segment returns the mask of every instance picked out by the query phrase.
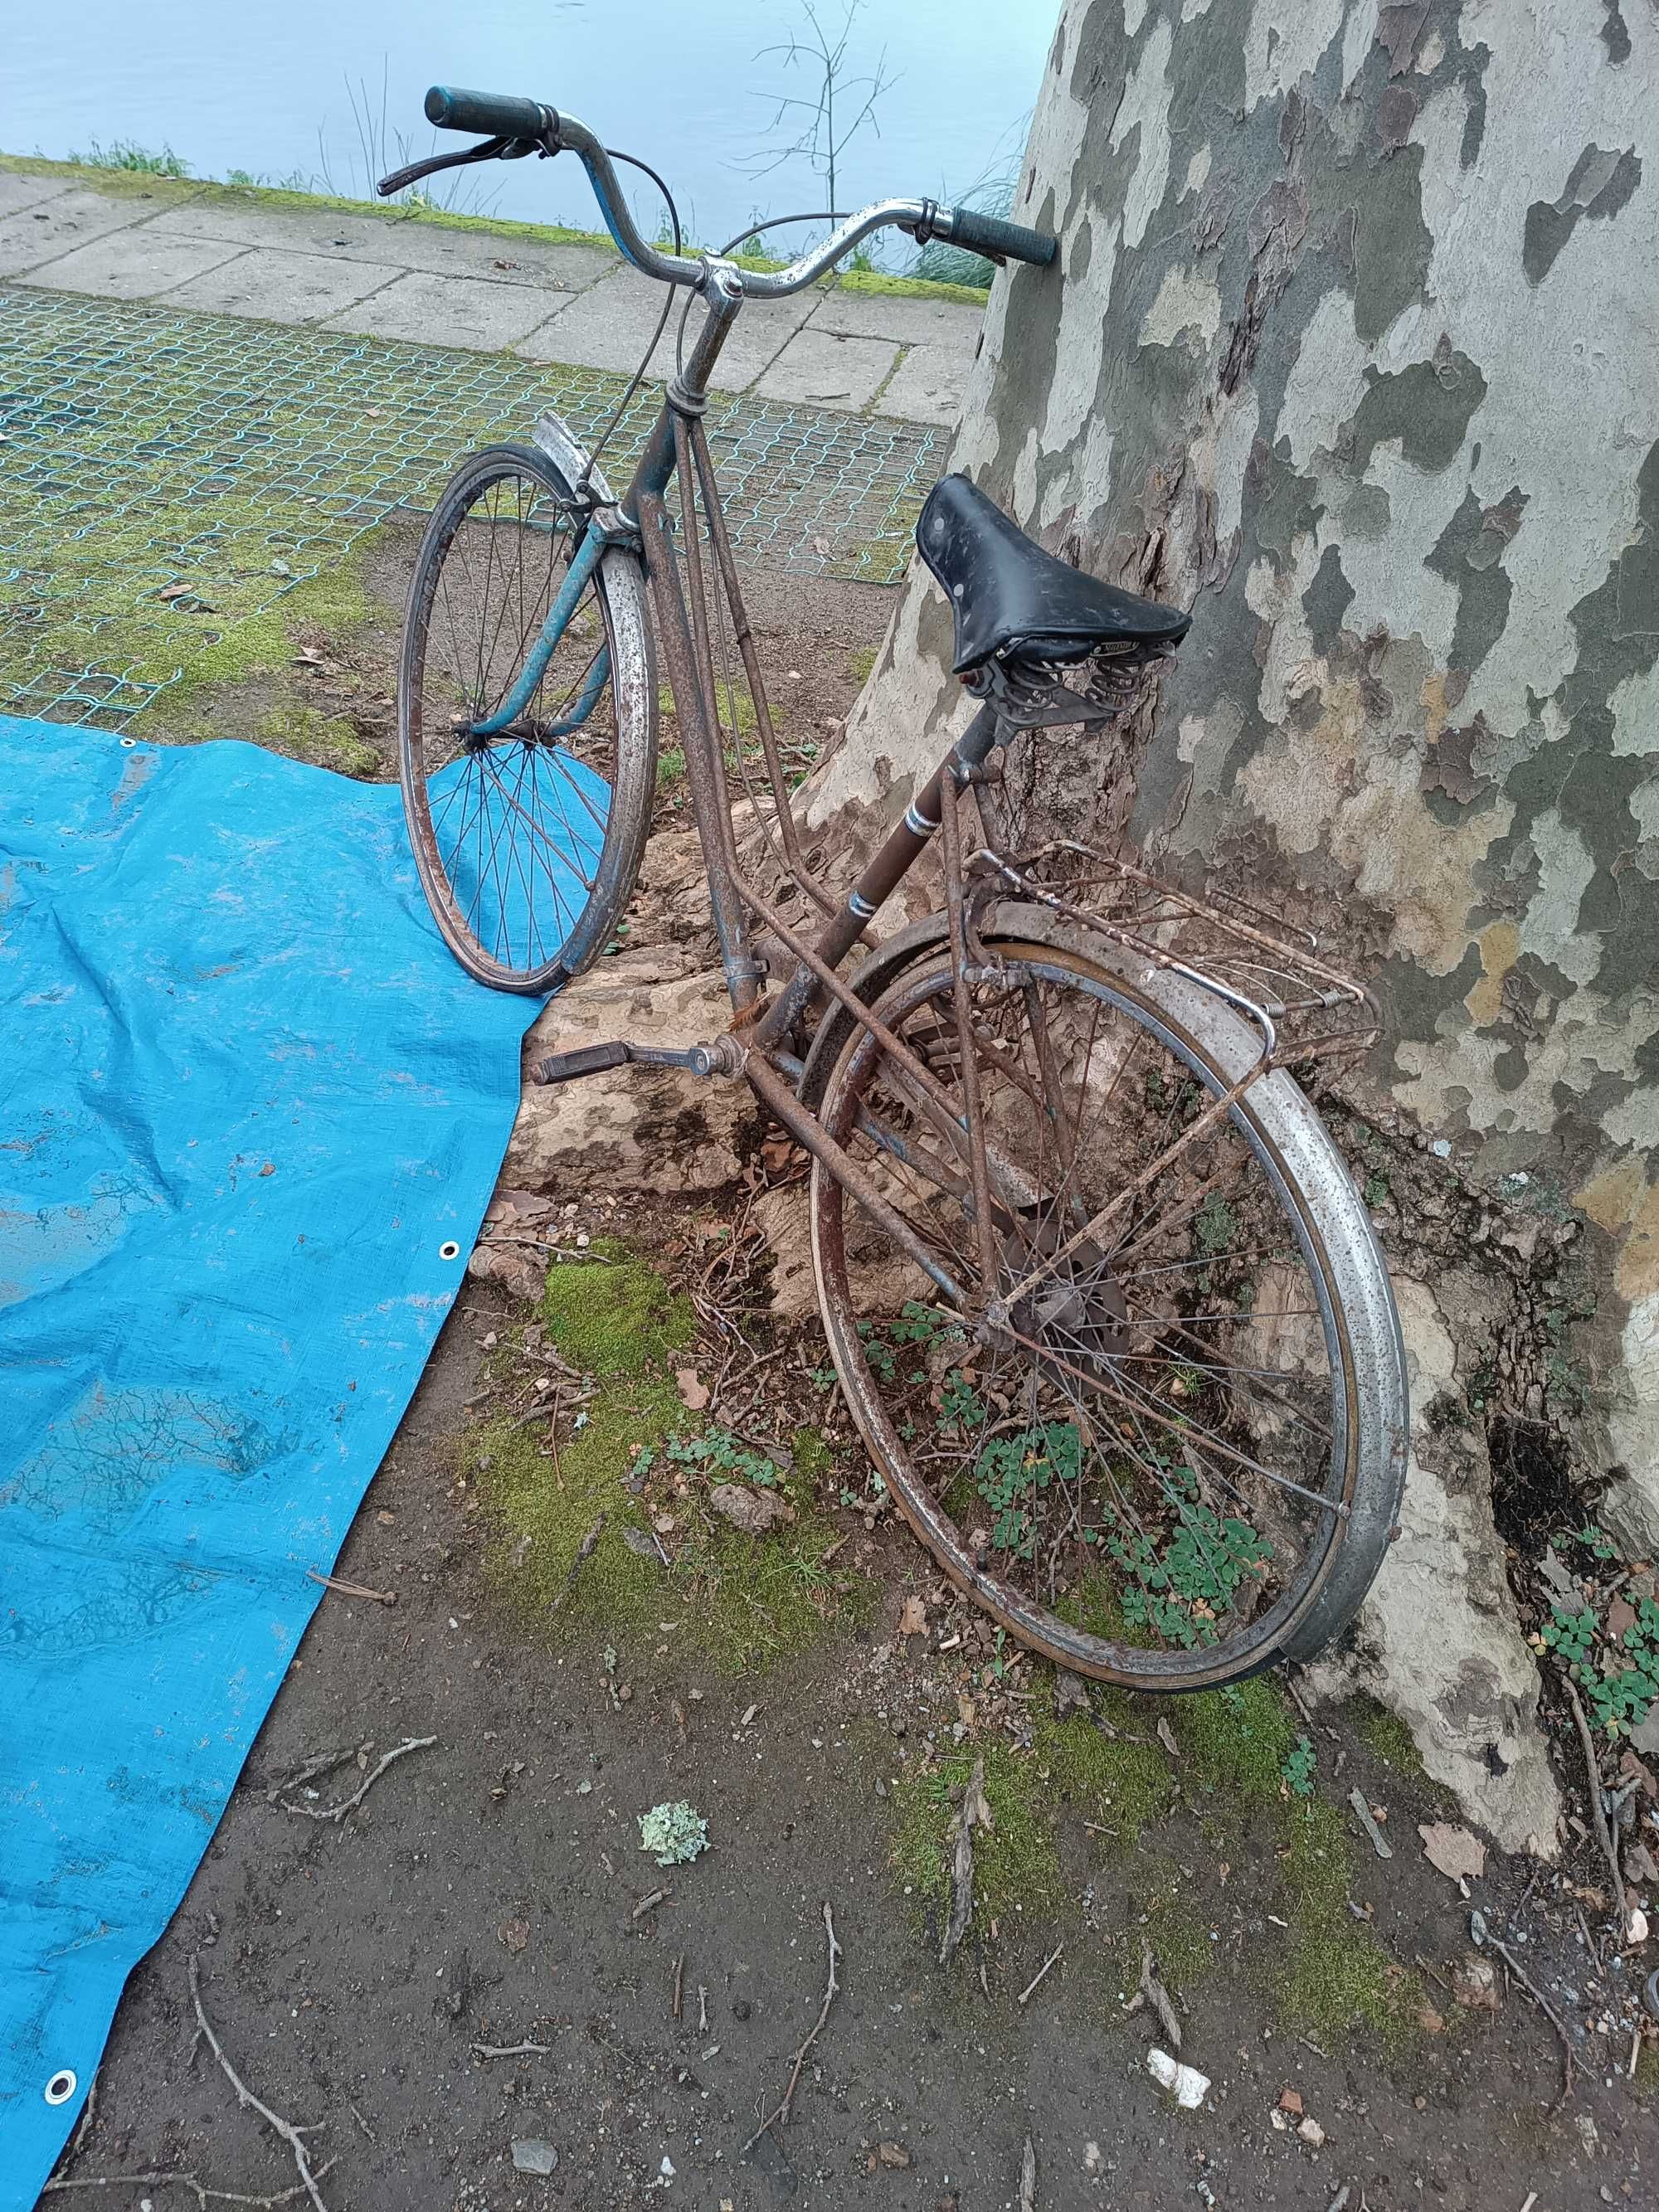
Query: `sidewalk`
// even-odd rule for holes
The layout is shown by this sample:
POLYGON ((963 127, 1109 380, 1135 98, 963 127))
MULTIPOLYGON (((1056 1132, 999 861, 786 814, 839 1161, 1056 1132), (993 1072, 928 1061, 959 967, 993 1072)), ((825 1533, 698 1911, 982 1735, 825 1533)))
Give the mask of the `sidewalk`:
MULTIPOLYGON (((296 197, 293 213, 209 187, 155 180, 155 189, 92 189, 72 176, 0 171, 0 276, 33 288, 492 353, 507 351, 525 360, 632 374, 662 308, 663 289, 595 245, 546 243, 514 226, 477 229, 344 212, 296 197)), ((953 428, 978 339, 981 310, 948 298, 827 285, 791 300, 747 306, 720 363, 714 388, 768 400, 953 428)), ((650 363, 653 375, 672 373, 675 327, 672 319, 650 363)))

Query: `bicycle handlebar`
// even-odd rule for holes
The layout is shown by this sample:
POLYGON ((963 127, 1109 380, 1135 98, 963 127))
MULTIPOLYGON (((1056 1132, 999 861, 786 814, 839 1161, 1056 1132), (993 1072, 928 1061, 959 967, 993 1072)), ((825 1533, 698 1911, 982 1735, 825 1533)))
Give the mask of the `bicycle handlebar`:
MULTIPOLYGON (((429 165, 529 153, 575 152, 586 169, 608 230, 624 258, 643 272, 663 282, 701 289, 708 277, 708 259, 662 252, 644 240, 632 217, 610 155, 592 131, 573 117, 526 98, 434 86, 426 94, 425 114, 437 127, 481 133, 501 143, 500 154, 481 148, 429 165)), ((999 260, 1013 259, 1043 267, 1054 259, 1058 243, 1051 237, 971 210, 944 208, 929 200, 892 200, 877 204, 842 222, 819 247, 779 271, 743 270, 743 291, 750 297, 781 297, 799 291, 822 276, 866 235, 881 228, 899 228, 925 244, 934 237, 999 260)), ((400 172, 378 187, 384 196, 410 180, 410 172, 400 172)))

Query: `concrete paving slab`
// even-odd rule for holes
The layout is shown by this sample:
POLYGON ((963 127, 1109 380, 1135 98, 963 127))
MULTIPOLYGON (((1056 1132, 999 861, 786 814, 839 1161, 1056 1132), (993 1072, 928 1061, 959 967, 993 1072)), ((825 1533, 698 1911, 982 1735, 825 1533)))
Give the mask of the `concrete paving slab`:
POLYGON ((33 287, 125 300, 145 299, 164 293, 204 271, 240 256, 242 250, 230 242, 158 236, 142 228, 136 232, 94 240, 28 272, 27 282, 33 287))
POLYGON ((416 271, 401 275, 391 284, 330 319, 325 327, 433 344, 495 352, 511 344, 546 320, 550 301, 560 296, 543 288, 495 283, 468 276, 416 271))
MULTIPOLYGON (((514 349, 526 358, 605 369, 630 376, 637 368, 665 304, 664 286, 626 267, 584 292, 514 349)), ((773 361, 810 313, 813 301, 810 296, 776 301, 755 301, 744 306, 717 365, 710 388, 727 392, 746 390, 773 361)), ((685 303, 681 292, 647 373, 665 380, 674 372, 676 325, 685 303)), ((701 325, 703 309, 692 305, 685 343, 689 349, 701 325)))
POLYGON ((182 235, 229 238, 244 244, 365 260, 379 264, 520 284, 544 282, 562 292, 578 290, 618 269, 617 257, 597 248, 522 240, 506 234, 453 230, 425 223, 324 211, 291 212, 274 208, 216 205, 206 201, 168 210, 155 218, 154 228, 182 235))
POLYGON ((140 197, 115 198, 88 191, 70 190, 0 220, 0 276, 19 274, 110 233, 140 222, 154 211, 151 204, 140 197))
POLYGON ((63 178, 33 176, 0 170, 0 217, 28 208, 63 193, 67 188, 63 178))
POLYGON ((983 321, 983 309, 958 303, 906 295, 866 293, 837 289, 824 295, 812 319, 812 328, 851 335, 891 338, 905 344, 955 345, 972 356, 983 321))
POLYGON ((869 404, 897 358, 897 343, 861 337, 843 337, 817 328, 816 320, 797 332, 759 381, 757 397, 785 402, 803 402, 838 411, 856 411, 869 404))
POLYGON ((878 413, 954 428, 961 417, 972 355, 956 346, 917 345, 909 349, 880 396, 878 413))
MULTIPOLYGON (((275 322, 299 324, 319 319, 356 304, 405 273, 394 266, 336 257, 259 247, 242 252, 220 240, 235 258, 190 280, 167 295, 168 304, 275 322)), ((178 245, 210 242, 178 240, 178 245)))

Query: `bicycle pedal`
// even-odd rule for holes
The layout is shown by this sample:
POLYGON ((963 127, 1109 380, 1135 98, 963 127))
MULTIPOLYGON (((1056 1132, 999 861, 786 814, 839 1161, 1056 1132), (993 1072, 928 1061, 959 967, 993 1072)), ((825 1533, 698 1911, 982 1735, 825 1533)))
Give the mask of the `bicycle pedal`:
POLYGON ((719 1045, 699 1045, 683 1049, 632 1043, 618 1040, 550 1054, 534 1065, 531 1072, 532 1080, 541 1086, 559 1084, 631 1064, 678 1068, 705 1078, 724 1071, 724 1057, 719 1045))

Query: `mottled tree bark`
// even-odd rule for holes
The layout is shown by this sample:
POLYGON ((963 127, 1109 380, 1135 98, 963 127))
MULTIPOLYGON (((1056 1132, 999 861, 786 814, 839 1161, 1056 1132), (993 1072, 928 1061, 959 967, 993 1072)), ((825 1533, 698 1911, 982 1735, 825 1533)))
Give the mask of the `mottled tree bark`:
MULTIPOLYGON (((1050 547, 1111 580, 1190 607, 1194 625, 1153 713, 1092 748, 1055 803, 1129 833, 1172 868, 1217 863, 1282 910, 1289 901, 1369 964, 1389 1025, 1368 1076, 1375 1124, 1409 1150, 1407 1234, 1395 1240, 1423 1404, 1407 1523, 1364 1627, 1378 1678, 1423 1675, 1412 1717, 1426 1754, 1510 1841, 1551 1825, 1554 1795, 1532 1724, 1536 1686, 1504 1591, 1480 1413, 1504 1416, 1504 1481, 1571 1444, 1578 1476, 1619 1468, 1603 1510, 1632 1546, 1659 1550, 1659 15, 1640 0, 1068 0, 1053 48, 1015 216, 1059 234, 1059 266, 1000 277, 954 459, 1050 547), (1430 1655, 1424 1635, 1450 1605, 1466 1625, 1456 1650, 1430 1655)), ((947 672, 948 611, 919 566, 813 812, 818 824, 880 826, 906 799, 963 708, 947 672)))

